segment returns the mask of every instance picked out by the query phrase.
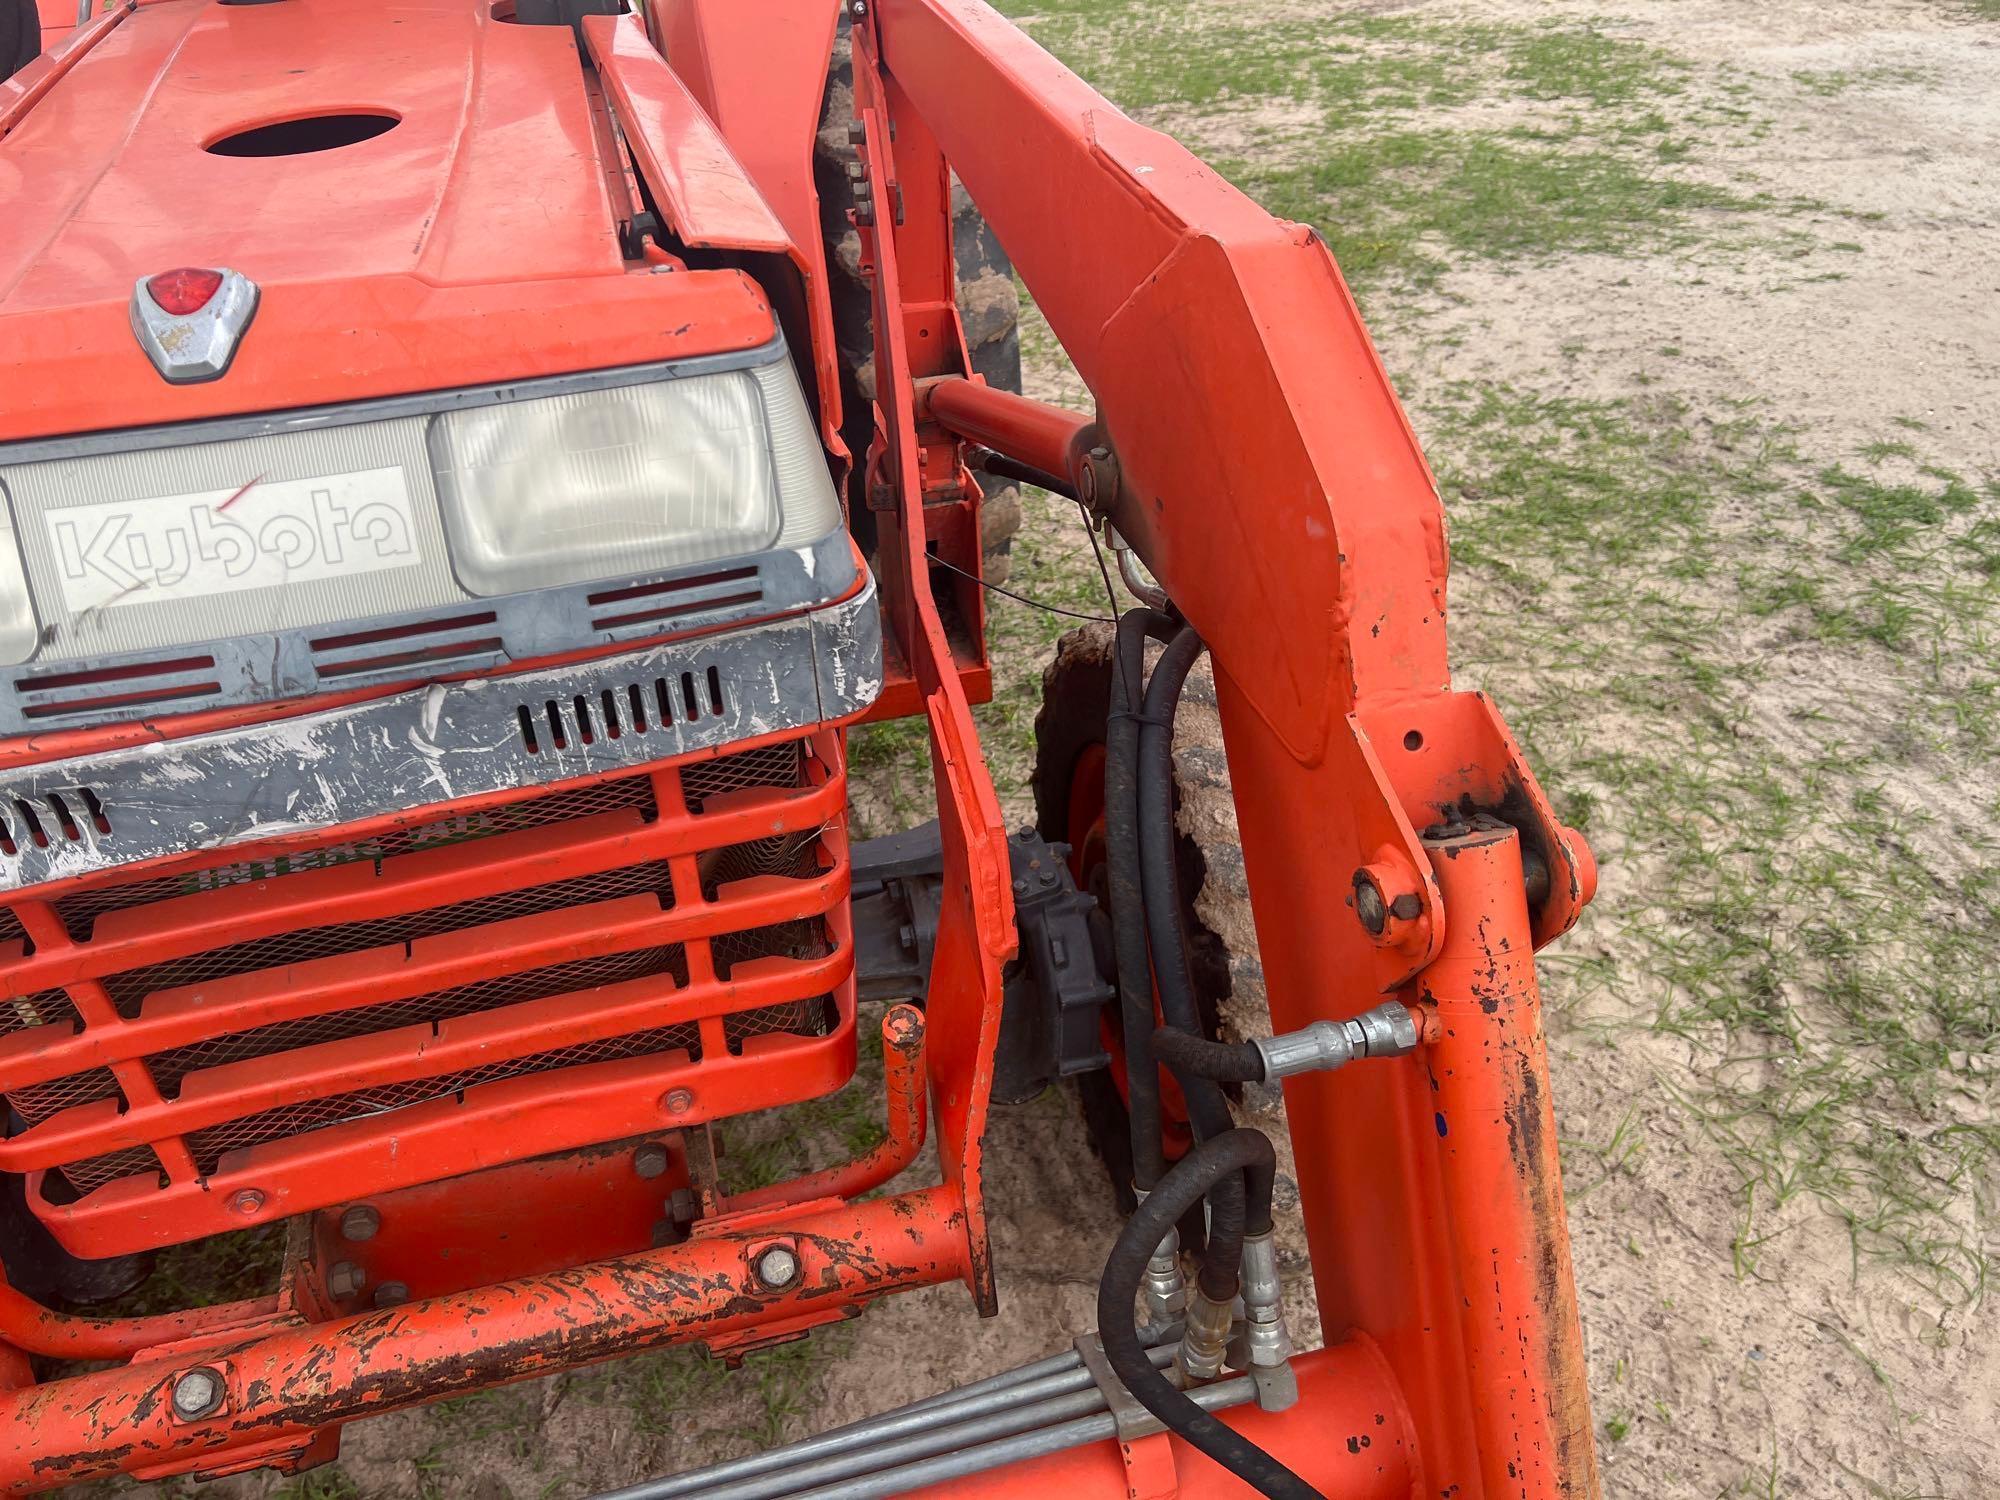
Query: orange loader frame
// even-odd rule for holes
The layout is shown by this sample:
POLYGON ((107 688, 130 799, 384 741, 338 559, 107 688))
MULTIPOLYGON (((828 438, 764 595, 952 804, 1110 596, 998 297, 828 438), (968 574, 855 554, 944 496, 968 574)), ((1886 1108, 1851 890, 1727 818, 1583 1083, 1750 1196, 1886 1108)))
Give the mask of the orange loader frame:
MULTIPOLYGON (((983 1315, 997 1310, 980 1185, 1004 965, 1015 943, 1004 826, 968 711, 985 673, 949 640, 933 589, 949 589, 960 619, 982 619, 978 587, 931 562, 977 532, 968 443, 1065 477, 1135 550, 1210 646, 1275 1031, 1351 1016, 1392 994, 1423 1018, 1424 1043, 1408 1058, 1286 1080, 1286 1105, 1328 1348, 1297 1361, 1302 1399, 1287 1412, 1236 1409, 1224 1417, 1331 1496, 1589 1500, 1599 1492, 1533 954, 1572 925, 1596 883, 1589 850, 1558 821, 1490 700, 1451 688, 1446 639, 1447 536, 1438 490, 1330 254, 1310 228, 1275 220, 1167 137, 1135 124, 979 0, 850 0, 864 191, 857 217, 876 310, 877 441, 866 458, 880 529, 877 569, 898 705, 927 718, 944 848, 943 903, 925 1006, 888 1013, 889 1142, 854 1165, 720 1202, 683 1244, 598 1258, 623 1229, 561 1208, 615 1187, 591 1153, 515 1164, 451 1212, 560 1224, 479 1262, 486 1283, 338 1316, 325 1283, 339 1216, 298 1217, 277 1297, 142 1321, 69 1318, 0 1287, 0 1486, 19 1493, 106 1474, 222 1473, 325 1459, 343 1422, 642 1349, 695 1340, 726 1353, 797 1335, 896 1289, 959 1280, 983 1315), (952 172, 976 200, 1098 404, 1089 418, 989 388, 965 374, 949 232, 952 172), (939 1146, 937 1183, 861 1199, 914 1159, 928 1129, 939 1146), (26 1355, 128 1362, 37 1383, 26 1355), (774 1289, 755 1270, 774 1244, 791 1249, 804 1274, 774 1289), (196 1370, 215 1377, 208 1410, 173 1399, 196 1370), (1371 886, 1385 915, 1372 931, 1356 899, 1371 886)), ((662 0, 646 18, 684 73, 741 102, 761 69, 794 81, 825 56, 834 21, 824 4, 662 0)), ((1208 1495, 1242 1487, 1173 1436, 1090 1446, 955 1483, 950 1494, 1208 1495)), ((387 1224, 444 1212, 438 1184, 384 1191, 366 1159, 350 1169, 387 1224)), ((630 1128, 658 1134, 676 1177, 687 1172, 670 1078, 655 1115, 630 1128)), ((675 917, 700 934, 702 899, 675 917)), ((815 247, 799 272, 825 276, 815 247)))

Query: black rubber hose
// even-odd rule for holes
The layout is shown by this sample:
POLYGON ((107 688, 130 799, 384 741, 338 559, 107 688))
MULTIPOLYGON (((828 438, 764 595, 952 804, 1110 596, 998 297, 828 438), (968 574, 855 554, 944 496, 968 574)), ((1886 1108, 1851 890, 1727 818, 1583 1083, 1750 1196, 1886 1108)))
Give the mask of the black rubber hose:
POLYGON ((1161 1027, 1154 1032, 1152 1043, 1154 1056, 1180 1075, 1189 1075, 1217 1082, 1263 1082, 1265 1075, 1264 1057, 1257 1047, 1248 1042, 1231 1044, 1188 1033, 1172 1027, 1161 1027))
POLYGON ((1106 870, 1125 1055, 1134 1186, 1149 1191, 1165 1171, 1158 1069, 1150 1043, 1156 1022, 1140 873, 1137 789, 1139 714, 1144 672, 1144 642, 1149 634, 1169 639, 1174 629, 1171 621, 1150 609, 1133 609, 1119 618, 1114 649, 1111 700, 1106 732, 1105 794, 1106 870))
POLYGON ((976 471, 1030 484, 1074 502, 1079 498, 1074 485, 1067 479, 988 448, 973 447, 966 454, 968 466, 976 471))
MULTIPOLYGON (((1153 974, 1161 1015, 1167 1025, 1194 1037, 1206 1031, 1199 1013, 1183 919, 1173 807, 1172 726, 1184 681, 1204 645, 1192 627, 1185 627, 1170 641, 1155 665, 1145 691, 1139 729, 1138 798, 1140 881, 1153 974)), ((1226 1100, 1216 1082, 1194 1074, 1178 1073, 1196 1138, 1207 1139, 1229 1130, 1233 1123, 1226 1100)))
POLYGON ((1270 1230, 1270 1186, 1276 1166, 1270 1141, 1255 1129, 1230 1129, 1199 1144, 1167 1173, 1124 1226, 1107 1260, 1098 1295, 1098 1329, 1109 1365, 1135 1398, 1172 1431, 1247 1484, 1274 1500, 1321 1500, 1319 1493, 1280 1461, 1213 1416, 1201 1410, 1152 1366, 1136 1330, 1135 1300, 1148 1261, 1159 1241, 1184 1212, 1225 1183, 1250 1182, 1249 1222, 1252 1233, 1270 1230))

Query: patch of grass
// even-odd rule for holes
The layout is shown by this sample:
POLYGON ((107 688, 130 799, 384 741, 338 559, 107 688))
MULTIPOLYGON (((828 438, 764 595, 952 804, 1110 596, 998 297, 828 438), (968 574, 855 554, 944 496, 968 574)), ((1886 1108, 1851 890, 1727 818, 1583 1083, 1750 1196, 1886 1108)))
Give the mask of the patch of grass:
POLYGON ((885 1138, 883 1061, 879 1044, 881 1005, 864 1004, 857 1019, 857 1062, 854 1074, 844 1086, 829 1094, 780 1108, 734 1116, 716 1126, 719 1168, 725 1186, 734 1193, 767 1186, 796 1175, 861 1155, 885 1138))
POLYGON ((1432 279, 1449 264, 1472 259, 1505 260, 1573 253, 1625 253, 1641 245, 1658 250, 1692 242, 1694 216, 1706 211, 1742 211, 1754 206, 1751 200, 1717 187, 1660 176, 1626 154, 1606 149, 1553 149, 1532 140, 1472 133, 1406 130, 1330 147, 1308 165, 1267 173, 1238 166, 1232 174, 1276 214, 1318 225, 1346 274, 1365 283, 1391 272, 1416 281, 1432 279))
POLYGON ((1225 8, 1119 0, 1074 0, 1048 6, 1016 5, 1032 34, 1130 111, 1171 110, 1174 130, 1200 148, 1206 119, 1237 130, 1260 100, 1280 105, 1281 123, 1253 132, 1265 138, 1255 156, 1210 151, 1221 170, 1273 211, 1319 227, 1351 280, 1431 279, 1449 262, 1578 253, 1646 253, 1684 248, 1711 229, 1702 216, 1797 207, 1672 173, 1695 149, 1688 130, 1733 129, 1755 118, 1724 89, 1720 103, 1687 100, 1689 66, 1667 52, 1618 35, 1600 23, 1433 22, 1406 16, 1336 14, 1293 22, 1236 23, 1225 8), (1469 109, 1468 119, 1440 123, 1441 112, 1469 109), (1324 123, 1285 126, 1304 110, 1324 123))
POLYGON ((1552 992, 1609 1027, 1638 1026, 1682 1039, 1695 1061, 1663 1084, 1739 1171, 1742 1210, 1734 1251, 1746 1276, 1793 1204, 1815 1202, 1847 1227, 1856 1260, 1896 1263, 1946 1303, 1982 1297, 1988 1266, 1980 1234, 2000 1153, 1989 1064, 2000 1052, 2000 1001, 1990 981, 2000 926, 2000 848, 1987 813, 1915 795, 1902 779, 1913 766, 1952 781, 1999 749, 1993 705, 2000 685, 1991 636, 2000 601, 1992 559, 1994 491, 1896 450, 1881 456, 1915 471, 1908 480, 1804 462, 1787 432, 1752 416, 1701 424, 1675 402, 1570 402, 1490 388, 1449 390, 1433 409, 1431 454, 1448 499, 1457 562, 1521 602, 1480 620, 1483 658, 1536 664, 1532 677, 1495 684, 1563 806, 1635 873, 1616 914, 1617 965, 1575 965, 1556 952, 1552 992), (1768 692, 1766 660, 1785 652, 1792 680, 1784 699, 1768 692), (1826 675, 1802 698, 1796 675, 1805 664, 1826 675))
POLYGON ((846 1354, 853 1330, 842 1323, 815 1329, 809 1336, 744 1354, 736 1368, 697 1347, 678 1347, 643 1355, 573 1379, 571 1390, 578 1398, 598 1406, 616 1406, 629 1411, 635 1431, 643 1437, 685 1444, 698 1437, 700 1450, 717 1459, 774 1447, 809 1430, 825 1368, 846 1354))
POLYGON ((286 1225, 273 1223, 166 1248, 157 1253, 151 1275, 128 1295, 92 1310, 98 1316, 145 1316, 245 1299, 273 1292, 278 1285, 286 1238, 286 1225))
POLYGON ((362 1490, 334 1464, 305 1473, 272 1490, 273 1500, 362 1500, 362 1490))

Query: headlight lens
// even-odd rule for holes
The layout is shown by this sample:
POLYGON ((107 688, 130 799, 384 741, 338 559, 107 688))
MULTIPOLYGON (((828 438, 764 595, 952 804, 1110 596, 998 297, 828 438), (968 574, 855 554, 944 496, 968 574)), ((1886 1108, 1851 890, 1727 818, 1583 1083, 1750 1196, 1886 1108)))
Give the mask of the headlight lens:
POLYGON ((430 444, 441 506, 459 581, 475 594, 490 595, 666 570, 683 564, 816 540, 840 522, 839 505, 792 366, 782 358, 771 365, 480 407, 440 415, 431 423, 430 444))

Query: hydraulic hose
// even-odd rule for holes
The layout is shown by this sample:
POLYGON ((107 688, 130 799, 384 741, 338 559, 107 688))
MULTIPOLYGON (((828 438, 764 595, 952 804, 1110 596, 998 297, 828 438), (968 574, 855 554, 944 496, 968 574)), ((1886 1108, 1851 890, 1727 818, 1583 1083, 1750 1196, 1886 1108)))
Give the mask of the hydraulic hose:
MULTIPOLYGON (((1173 810, 1172 727, 1184 681, 1204 645, 1192 627, 1185 627, 1166 645, 1146 686, 1139 726, 1138 808, 1140 852, 1140 882, 1153 974, 1161 1015, 1168 1026, 1197 1037, 1204 1031, 1197 1003, 1183 917, 1173 810)), ((1233 1122, 1224 1095, 1213 1080, 1177 1071, 1187 1103, 1190 1121, 1197 1139, 1212 1138, 1230 1129, 1233 1122)))
MULTIPOLYGON (((1148 1029, 1142 1055, 1150 1083, 1157 1079, 1150 1006, 1155 997, 1166 1026, 1193 1036, 1203 1032, 1193 981, 1178 873, 1173 811, 1172 730, 1185 678, 1203 647, 1198 633, 1184 626, 1173 632, 1147 680, 1137 716, 1138 763, 1136 780, 1138 876, 1147 958, 1148 989, 1139 1003, 1145 1007, 1148 1029)), ((1214 1302, 1227 1302, 1235 1297, 1244 1229, 1243 1184, 1225 1175, 1209 1189, 1207 1236, 1199 1277, 1200 1290, 1214 1302)), ((1227 1102, 1215 1081, 1176 1066, 1175 1071, 1197 1141, 1218 1137, 1234 1125, 1227 1102)), ((1137 683, 1143 663, 1143 640, 1136 631, 1121 632, 1118 668, 1128 685, 1137 683)), ((1129 1002, 1125 1014, 1128 1027, 1139 1017, 1129 1002)))
POLYGON ((1140 871, 1137 786, 1140 712, 1146 636, 1169 639, 1175 627, 1167 617, 1147 609, 1133 609, 1119 619, 1115 641, 1111 703, 1107 722, 1105 777, 1106 868, 1125 1057, 1134 1186, 1142 1192, 1151 1189, 1165 1170, 1158 1070, 1150 1045, 1156 1023, 1140 871))
POLYGON ((1244 1210, 1250 1233, 1269 1233, 1275 1157, 1269 1140, 1258 1130, 1230 1129, 1203 1141, 1165 1175, 1124 1226, 1107 1260, 1098 1295, 1099 1334, 1111 1369, 1135 1398, 1172 1431, 1247 1484, 1274 1500, 1320 1500, 1318 1492, 1281 1462, 1202 1409, 1154 1368, 1136 1329, 1134 1304, 1148 1260, 1166 1232, 1205 1195, 1211 1195, 1212 1210, 1224 1184, 1248 1184, 1244 1210))
POLYGON ((1169 1027, 1161 1027, 1154 1032, 1152 1040, 1154 1055, 1179 1075, 1196 1077, 1216 1082, 1262 1082, 1266 1077, 1264 1056, 1253 1043, 1225 1043, 1169 1027))

